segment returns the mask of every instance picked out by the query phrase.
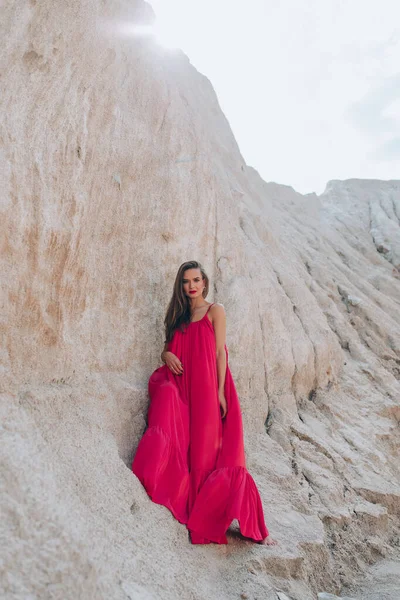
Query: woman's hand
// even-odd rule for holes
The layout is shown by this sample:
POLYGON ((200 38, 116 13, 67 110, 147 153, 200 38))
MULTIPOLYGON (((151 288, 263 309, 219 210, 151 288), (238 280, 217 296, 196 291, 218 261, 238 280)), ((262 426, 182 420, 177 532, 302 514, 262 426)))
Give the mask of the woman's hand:
POLYGON ((163 359, 165 363, 174 375, 179 375, 183 374, 183 366, 179 358, 173 353, 169 351, 165 351, 167 352, 163 352, 163 359))
POLYGON ((227 403, 225 397, 224 392, 219 392, 219 398, 221 413, 221 417, 223 418, 226 416, 227 412, 227 403))

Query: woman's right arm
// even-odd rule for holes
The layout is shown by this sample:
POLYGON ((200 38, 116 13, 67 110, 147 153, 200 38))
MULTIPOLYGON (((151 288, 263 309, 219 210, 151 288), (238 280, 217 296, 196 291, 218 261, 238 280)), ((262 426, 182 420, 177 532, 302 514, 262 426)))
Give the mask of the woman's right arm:
POLYGON ((161 354, 161 358, 162 362, 166 363, 165 362, 165 354, 168 350, 167 351, 168 345, 167 341, 166 343, 165 341, 164 348, 161 354))
POLYGON ((165 342, 164 349, 161 354, 161 359, 175 375, 181 375, 183 372, 183 366, 181 362, 177 356, 173 353, 167 350, 169 344, 165 342))

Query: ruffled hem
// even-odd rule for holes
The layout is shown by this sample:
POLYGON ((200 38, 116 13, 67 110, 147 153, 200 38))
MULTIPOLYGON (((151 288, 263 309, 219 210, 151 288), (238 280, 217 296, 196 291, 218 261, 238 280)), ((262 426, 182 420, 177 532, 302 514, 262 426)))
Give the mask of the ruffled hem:
POLYGON ((189 518, 187 525, 191 535, 192 544, 214 543, 227 544, 226 532, 234 519, 238 520, 242 536, 259 542, 268 536, 268 530, 265 524, 261 499, 254 480, 245 467, 223 467, 215 470, 208 476, 197 497, 189 518))
POLYGON ((141 482, 152 501, 168 508, 179 522, 186 525, 189 531, 192 544, 228 544, 226 533, 234 518, 238 520, 241 534, 245 537, 258 542, 268 537, 268 530, 265 524, 261 499, 254 480, 244 466, 218 468, 210 473, 200 471, 192 474, 192 483, 187 466, 183 463, 180 449, 174 444, 166 432, 160 426, 152 426, 146 430, 138 446, 132 465, 132 470, 141 482), (188 505, 189 495, 193 498, 188 505), (188 513, 193 503, 189 518, 188 513))
POLYGON ((186 524, 188 519, 187 504, 189 489, 189 474, 182 461, 179 451, 164 430, 158 426, 152 426, 147 429, 140 441, 132 465, 132 471, 138 477, 152 501, 168 508, 176 519, 182 524, 186 524))

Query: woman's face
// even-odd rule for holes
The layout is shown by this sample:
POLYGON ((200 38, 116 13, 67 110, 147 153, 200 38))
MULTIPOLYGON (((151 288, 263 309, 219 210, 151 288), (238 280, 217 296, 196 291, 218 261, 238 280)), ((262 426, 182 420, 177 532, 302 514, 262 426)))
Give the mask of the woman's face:
POLYGON ((200 269, 196 268, 186 270, 183 274, 183 290, 186 296, 190 298, 194 298, 202 296, 203 289, 205 285, 205 283, 202 277, 200 269))

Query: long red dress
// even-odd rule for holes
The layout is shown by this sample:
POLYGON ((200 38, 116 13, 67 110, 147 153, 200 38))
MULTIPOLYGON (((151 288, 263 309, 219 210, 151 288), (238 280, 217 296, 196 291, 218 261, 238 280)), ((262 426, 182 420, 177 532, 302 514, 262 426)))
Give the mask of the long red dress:
POLYGON ((174 375, 165 364, 155 370, 149 380, 150 407, 148 413, 148 426, 138 446, 132 465, 133 472, 140 480, 152 500, 167 507, 179 522, 186 524, 193 544, 217 543, 227 544, 226 532, 233 519, 237 519, 243 536, 259 541, 267 537, 268 532, 264 519, 262 504, 257 487, 245 464, 242 421, 238 396, 228 363, 228 351, 225 345, 227 363, 224 390, 227 406, 227 416, 222 420, 219 406, 215 335, 212 323, 207 315, 212 303, 201 320, 190 323, 184 332, 176 330, 167 348, 183 362, 183 375, 174 375))

